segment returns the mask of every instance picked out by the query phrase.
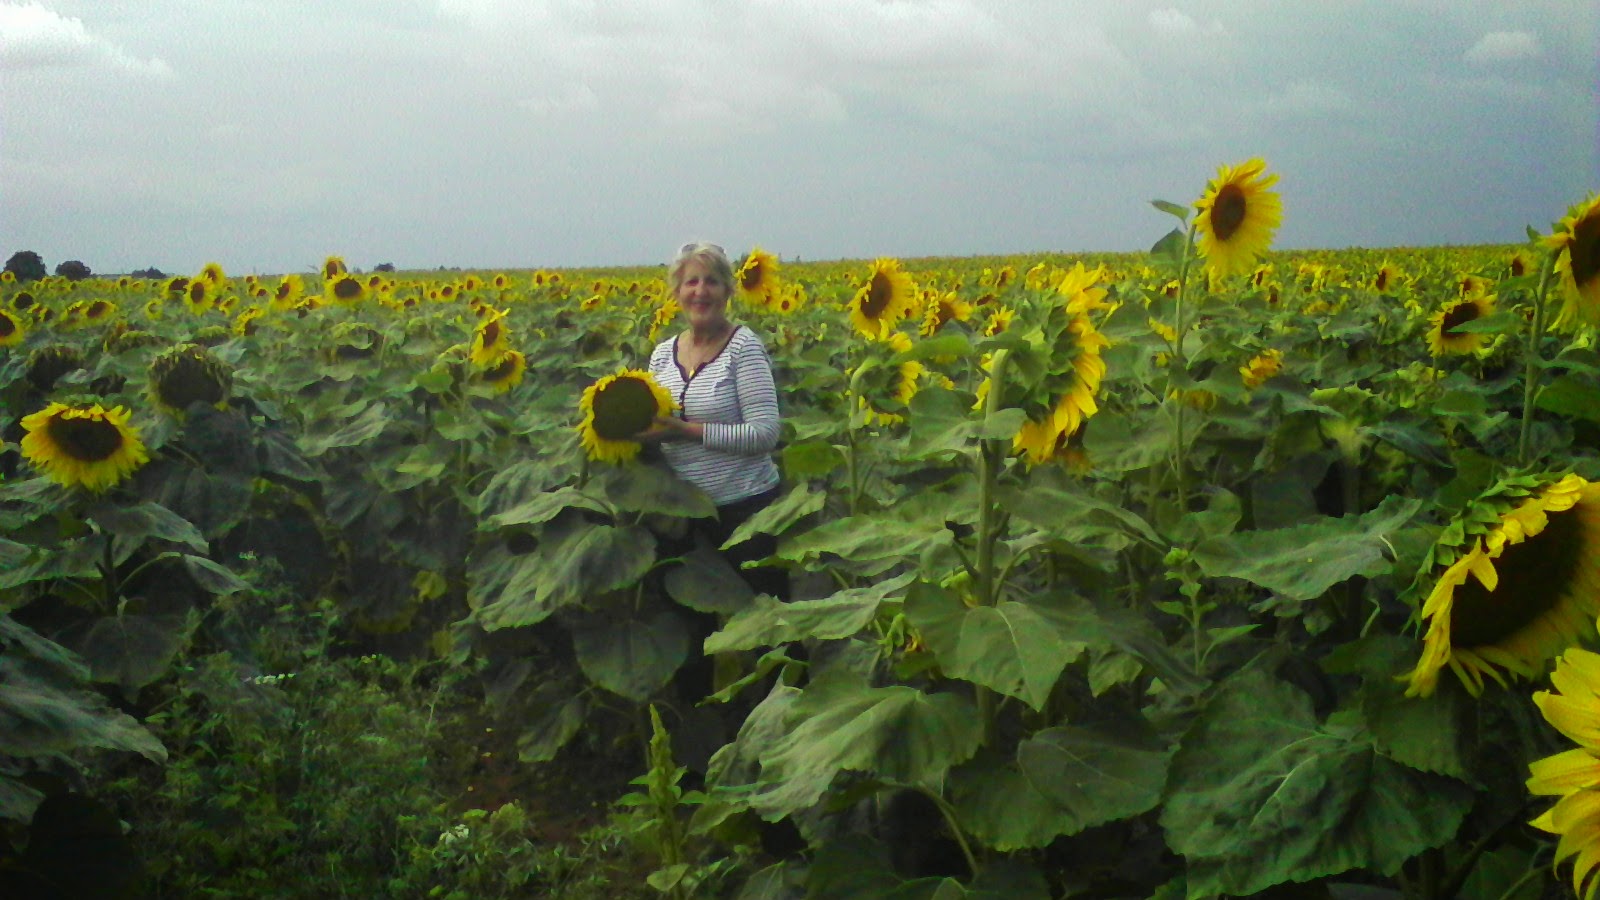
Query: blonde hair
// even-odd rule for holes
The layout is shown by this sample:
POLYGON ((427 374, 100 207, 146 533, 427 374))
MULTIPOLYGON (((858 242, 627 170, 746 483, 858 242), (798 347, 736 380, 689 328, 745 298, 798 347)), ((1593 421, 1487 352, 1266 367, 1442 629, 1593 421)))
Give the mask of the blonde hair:
POLYGON ((682 283, 684 270, 689 262, 696 261, 705 267, 710 277, 725 287, 730 294, 735 290, 735 279, 732 265, 723 248, 715 243, 696 241, 683 245, 670 265, 667 274, 668 296, 676 297, 682 283))

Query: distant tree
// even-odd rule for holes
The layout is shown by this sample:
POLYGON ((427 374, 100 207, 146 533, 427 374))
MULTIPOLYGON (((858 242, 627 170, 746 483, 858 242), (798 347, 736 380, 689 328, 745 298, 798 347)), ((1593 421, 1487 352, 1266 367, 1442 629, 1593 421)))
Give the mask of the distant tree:
POLYGON ((24 282, 38 280, 46 276, 47 270, 42 258, 35 251, 20 251, 13 254, 4 266, 4 270, 12 272, 19 282, 24 282))
POLYGON ((395 271, 395 267, 393 263, 386 262, 378 264, 374 268, 373 272, 382 272, 386 273, 395 271))
POLYGON ((92 273, 89 267, 79 260, 68 260, 56 265, 55 274, 73 281, 83 280, 89 277, 92 273))
POLYGON ((151 268, 136 270, 130 273, 131 277, 135 278, 151 280, 162 280, 168 277, 166 274, 156 267, 149 267, 151 268))

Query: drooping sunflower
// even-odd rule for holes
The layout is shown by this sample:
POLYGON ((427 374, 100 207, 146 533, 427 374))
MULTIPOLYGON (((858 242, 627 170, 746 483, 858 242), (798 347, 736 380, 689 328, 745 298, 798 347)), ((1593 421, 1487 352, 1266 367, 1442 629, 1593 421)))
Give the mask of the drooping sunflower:
POLYGON ((1516 476, 1502 480, 1451 523, 1426 558, 1417 580, 1417 590, 1429 590, 1419 615, 1427 624, 1421 657, 1408 676, 1407 696, 1430 696, 1440 672, 1448 666, 1474 696, 1482 692, 1485 676, 1505 685, 1504 673, 1527 678, 1538 677, 1547 661, 1592 632, 1600 609, 1600 486, 1573 474, 1562 476, 1516 476))
POLYGON ((96 299, 86 304, 83 309, 83 319, 87 322, 102 322, 112 317, 117 311, 116 303, 103 299, 96 299))
POLYGON ((510 350, 510 332, 504 322, 506 313, 495 309, 491 314, 481 318, 476 328, 472 342, 470 356, 471 362, 481 368, 487 368, 498 362, 501 356, 510 350))
POLYGON ((1554 861, 1557 866, 1574 857, 1573 886, 1576 895, 1591 899, 1600 889, 1600 878, 1592 878, 1600 864, 1600 726, 1600 655, 1574 646, 1558 658, 1550 680, 1556 692, 1540 691, 1532 699, 1549 723, 1580 746, 1530 763, 1530 775, 1525 784, 1533 795, 1559 797, 1554 806, 1528 824, 1560 837, 1554 861))
POLYGON ((0 309, 0 347, 7 347, 19 345, 25 337, 26 331, 20 319, 8 311, 0 309))
MULTIPOLYGON (((1098 411, 1097 396, 1107 368, 1101 353, 1110 343, 1094 326, 1088 315, 1089 300, 1080 295, 1065 306, 1051 308, 1046 320, 1048 348, 1045 358, 1053 368, 1039 383, 1036 390, 1044 399, 1042 403, 1035 399, 1025 421, 1013 439, 1013 450, 1024 455, 1030 467, 1049 461, 1070 436, 1098 411)), ((985 379, 977 393, 983 399, 990 388, 990 379, 985 379)))
POLYGON ((342 274, 324 282, 324 295, 329 302, 347 305, 356 305, 367 297, 367 287, 361 279, 347 274, 342 274))
POLYGON ((993 337, 1007 330, 1015 318, 1015 312, 1007 307, 999 306, 991 313, 982 331, 984 337, 993 337))
POLYGON ((1494 312, 1496 299, 1493 295, 1479 294, 1450 302, 1432 316, 1426 337, 1430 352, 1434 356, 1469 354, 1481 349, 1489 336, 1483 333, 1453 333, 1455 328, 1486 317, 1494 312))
POLYGON ((1558 254, 1554 268, 1563 287, 1563 304, 1553 323, 1556 328, 1566 330, 1581 324, 1600 326, 1600 194, 1596 194, 1571 207, 1567 216, 1560 221, 1543 243, 1558 254))
POLYGON ((742 301, 753 308, 764 310, 772 309, 778 296, 780 264, 778 258, 756 246, 746 258, 735 276, 738 295, 742 301))
POLYGON ((872 340, 887 340, 897 323, 912 312, 915 299, 915 290, 910 276, 901 270, 899 261, 892 258, 881 258, 875 261, 866 280, 848 304, 851 322, 858 332, 872 340))
POLYGON ((493 388, 496 393, 506 393, 522 382, 526 368, 526 357, 522 352, 515 350, 508 350, 497 362, 486 368, 480 369, 476 376, 478 381, 493 388))
POLYGON ((227 279, 222 266, 215 262, 207 262, 196 276, 196 280, 206 281, 214 287, 220 289, 224 286, 227 279))
POLYGON ((1274 349, 1268 350, 1251 358, 1239 371, 1245 387, 1253 390, 1281 372, 1283 357, 1281 351, 1274 349))
POLYGON ((1507 266, 1507 272, 1512 278, 1525 276, 1534 271, 1532 256, 1525 249, 1518 249, 1512 253, 1507 266))
POLYGON ((208 404, 219 409, 225 408, 232 384, 232 370, 203 347, 193 344, 180 344, 164 352, 152 361, 148 370, 148 395, 152 403, 172 416, 181 419, 190 405, 197 402, 208 404))
POLYGON ((1195 206, 1199 212, 1195 220, 1200 253, 1204 256, 1208 269, 1223 277, 1248 271, 1270 247, 1273 235, 1282 220, 1282 205, 1278 194, 1270 189, 1279 176, 1266 174, 1266 163, 1260 159, 1251 159, 1237 166, 1223 165, 1195 206))
POLYGON ((28 356, 25 376, 30 385, 40 393, 47 393, 52 390, 57 380, 68 373, 82 367, 84 363, 83 353, 75 347, 63 344, 51 344, 35 348, 28 356))
MULTIPOLYGON (((919 361, 908 360, 896 364, 886 363, 868 371, 861 379, 852 378, 858 385, 857 405, 866 424, 888 426, 905 422, 904 410, 918 391, 927 370, 919 361)), ((880 347, 891 355, 903 353, 913 348, 912 340, 904 333, 896 332, 880 347)))
POLYGON ((87 406, 70 406, 60 403, 52 403, 44 409, 23 418, 21 423, 26 432, 21 442, 23 456, 52 480, 67 487, 80 486, 93 493, 100 493, 121 482, 150 459, 136 429, 129 424, 130 412, 119 406, 107 411, 98 404, 87 406))
POLYGON ((578 426, 581 446, 590 460, 604 462, 629 462, 641 451, 641 445, 631 437, 650 428, 654 418, 677 408, 671 396, 646 370, 624 369, 613 375, 602 377, 585 389, 580 399, 581 422, 578 426))
POLYGON ((325 260, 321 268, 321 276, 324 281, 330 281, 339 276, 347 273, 347 267, 342 257, 330 255, 325 260))
POLYGON ((925 337, 934 335, 946 325, 954 321, 968 321, 972 314, 972 305, 963 300, 953 291, 946 292, 932 292, 926 299, 924 315, 918 333, 925 337))

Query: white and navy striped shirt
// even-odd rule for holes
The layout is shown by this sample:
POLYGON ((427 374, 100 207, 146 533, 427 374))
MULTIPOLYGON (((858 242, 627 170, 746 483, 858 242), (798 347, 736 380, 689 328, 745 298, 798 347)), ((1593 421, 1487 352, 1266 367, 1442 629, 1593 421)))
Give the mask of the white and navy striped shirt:
POLYGON ((677 361, 677 336, 663 341, 654 348, 649 366, 653 378, 670 392, 681 408, 677 414, 687 421, 705 424, 702 443, 668 442, 660 445, 665 458, 679 476, 702 489, 720 506, 765 492, 779 484, 780 475, 771 455, 780 434, 779 412, 771 362, 760 339, 745 326, 737 326, 719 354, 692 374, 684 371, 677 361))

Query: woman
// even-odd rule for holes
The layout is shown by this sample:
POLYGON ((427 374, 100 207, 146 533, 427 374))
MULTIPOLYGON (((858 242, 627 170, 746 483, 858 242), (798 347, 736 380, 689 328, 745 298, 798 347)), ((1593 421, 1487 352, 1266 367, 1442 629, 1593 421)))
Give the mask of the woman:
MULTIPOLYGON (((732 323, 726 311, 734 288, 734 271, 723 249, 713 243, 690 243, 683 246, 667 271, 668 290, 681 307, 689 328, 655 346, 649 366, 652 376, 671 393, 681 408, 677 415, 658 417, 653 428, 639 439, 660 444, 667 462, 679 476, 705 491, 717 506, 717 519, 696 523, 715 548, 721 546, 737 527, 779 496, 780 475, 771 455, 779 436, 779 412, 771 362, 761 341, 748 327, 732 323)), ((740 571, 754 590, 787 600, 787 571, 765 567, 740 571)), ((737 569, 743 562, 770 557, 776 550, 775 536, 758 535, 727 550, 725 556, 737 569)))

